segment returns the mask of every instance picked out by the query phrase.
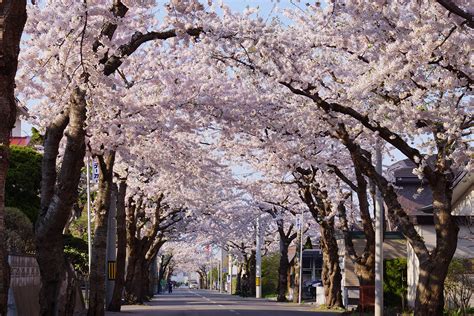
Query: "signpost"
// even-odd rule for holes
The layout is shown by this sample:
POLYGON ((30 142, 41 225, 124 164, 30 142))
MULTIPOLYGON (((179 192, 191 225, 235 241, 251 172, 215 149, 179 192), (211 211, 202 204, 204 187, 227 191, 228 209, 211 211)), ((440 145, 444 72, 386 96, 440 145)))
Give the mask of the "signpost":
MULTIPOLYGON (((384 224, 383 213, 383 205, 381 193, 378 187, 376 192, 375 211, 375 305, 374 312, 375 316, 382 316, 383 314, 383 243, 383 228, 384 224)), ((380 144, 379 141, 376 145, 376 172, 382 175, 382 156, 381 151, 380 144)))
POLYGON ((260 216, 257 217, 256 234, 256 278, 255 280, 256 284, 255 283, 256 289, 256 298, 260 298, 262 297, 261 276, 261 266, 262 262, 261 253, 261 223, 260 216))
POLYGON ((95 160, 93 160, 92 165, 92 182, 94 183, 98 183, 99 177, 99 166, 97 161, 95 160))
POLYGON ((89 279, 90 281, 91 265, 91 255, 92 251, 91 232, 91 206, 90 183, 90 158, 88 154, 87 158, 86 167, 86 179, 87 183, 86 183, 87 205, 87 224, 88 246, 88 272, 89 270, 86 291, 86 295, 87 307, 89 303, 89 290, 90 284, 89 279))
POLYGON ((299 232, 300 238, 300 243, 299 264, 299 284, 298 299, 298 303, 301 304, 302 302, 302 281, 303 265, 302 261, 303 257, 303 214, 304 210, 302 209, 300 217, 301 217, 298 224, 297 222, 297 228, 299 232))

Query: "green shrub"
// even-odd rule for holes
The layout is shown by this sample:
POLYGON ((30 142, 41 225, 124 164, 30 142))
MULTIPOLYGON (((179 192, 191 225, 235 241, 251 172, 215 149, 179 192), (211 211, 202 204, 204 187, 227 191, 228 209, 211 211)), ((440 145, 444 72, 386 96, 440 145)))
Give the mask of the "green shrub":
POLYGON ((28 217, 22 212, 19 209, 7 207, 5 217, 6 232, 7 242, 7 251, 11 254, 30 254, 34 253, 35 248, 34 241, 34 236, 33 225, 28 217))
POLYGON ((262 257, 262 294, 264 297, 271 296, 277 294, 278 280, 278 270, 280 257, 279 253, 272 253, 262 257))
POLYGON ((407 260, 404 258, 399 258, 395 259, 385 260, 384 279, 384 305, 394 307, 404 307, 406 301, 407 287, 407 260))
POLYGON ((64 251, 65 255, 68 260, 73 266, 75 271, 80 274, 84 275, 88 274, 88 246, 87 242, 80 238, 75 237, 71 235, 64 235, 64 251))
POLYGON ((469 307, 470 308, 469 304, 474 292, 474 283, 471 278, 473 272, 471 259, 462 259, 456 258, 451 261, 445 283, 445 305, 449 310, 448 315, 470 315, 469 307))
POLYGON ((42 155, 33 149, 28 147, 10 146, 10 153, 9 166, 6 179, 5 196, 5 205, 11 207, 17 208, 27 215, 31 222, 35 223, 40 206, 40 199, 41 167, 42 155))

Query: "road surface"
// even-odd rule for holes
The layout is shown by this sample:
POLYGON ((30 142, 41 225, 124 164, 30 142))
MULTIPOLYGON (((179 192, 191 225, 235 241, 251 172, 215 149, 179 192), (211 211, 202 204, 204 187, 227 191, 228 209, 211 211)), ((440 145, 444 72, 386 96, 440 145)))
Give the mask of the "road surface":
POLYGON ((314 307, 310 306, 300 306, 296 304, 288 303, 279 303, 266 300, 260 300, 252 298, 248 298, 244 299, 239 297, 202 290, 177 289, 171 294, 166 294, 157 296, 150 302, 146 305, 138 306, 122 306, 122 313, 117 313, 107 312, 106 315, 120 315, 124 316, 133 315, 183 316, 311 316, 315 315, 330 316, 341 315, 340 313, 318 312, 314 312, 314 307))

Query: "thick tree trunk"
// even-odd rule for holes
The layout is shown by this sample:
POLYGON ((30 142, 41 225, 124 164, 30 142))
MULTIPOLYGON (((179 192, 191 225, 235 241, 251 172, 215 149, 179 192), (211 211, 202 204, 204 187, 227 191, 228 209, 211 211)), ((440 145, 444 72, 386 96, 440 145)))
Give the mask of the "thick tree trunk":
MULTIPOLYGON (((335 238, 334 217, 330 215, 332 211, 332 205, 329 199, 327 191, 321 189, 318 183, 315 183, 311 186, 306 183, 299 186, 302 188, 301 197, 308 207, 313 217, 320 226, 321 234, 321 249, 323 253, 323 264, 322 279, 325 292, 326 305, 331 308, 336 307, 342 307, 341 283, 342 277, 339 265, 338 246, 335 238)), ((345 215, 344 203, 339 203, 338 208, 341 214, 345 215)), ((312 172, 308 170, 302 170, 300 174, 308 176, 312 172)), ((352 247, 352 243, 349 238, 349 243, 352 247)), ((348 225, 346 220, 343 224, 348 225)))
POLYGON ((58 300, 61 277, 64 273, 64 260, 62 232, 68 220, 72 208, 77 199, 77 191, 85 154, 85 137, 84 124, 86 116, 85 92, 76 87, 71 95, 70 101, 67 108, 57 116, 47 129, 44 146, 44 154, 42 163, 41 208, 36 225, 36 239, 37 259, 40 270, 42 286, 40 292, 40 315, 48 316, 57 314, 60 306, 66 304, 58 300), (59 150, 59 145, 65 131, 67 140, 59 174, 57 174, 57 158, 59 150))
POLYGON ((95 203, 94 237, 91 261, 90 287, 88 316, 101 316, 105 314, 105 279, 107 236, 108 222, 108 216, 111 199, 111 193, 113 182, 113 169, 115 158, 115 152, 111 152, 97 157, 99 166, 99 179, 97 199, 95 203))
POLYGON ((127 276, 125 284, 125 296, 128 303, 138 304, 142 304, 146 301, 147 297, 147 290, 148 282, 147 282, 149 270, 147 261, 142 257, 138 257, 133 260, 133 264, 129 269, 127 266, 127 276))
POLYGON ((452 193, 451 182, 446 179, 446 175, 437 174, 435 182, 430 183, 433 192, 434 222, 436 230, 436 246, 428 260, 419 260, 419 277, 417 287, 415 306, 415 315, 443 315, 444 299, 444 284, 450 263, 456 250, 457 246, 459 228, 451 214, 452 208, 451 202, 452 198, 452 193))
POLYGON ((249 294, 252 298, 256 296, 256 285, 255 287, 256 281, 256 251, 252 249, 251 254, 248 263, 248 265, 247 272, 249 276, 248 283, 249 290, 249 294))
POLYGON ((26 0, 4 0, 0 2, 0 111, 2 118, 0 121, 0 314, 6 314, 9 283, 10 277, 6 245, 5 212, 5 184, 8 165, 10 135, 16 119, 15 84, 15 79, 18 63, 18 57, 20 49, 20 40, 27 17, 26 10, 26 0))
POLYGON ((125 282, 126 251, 126 231, 125 208, 125 199, 127 186, 125 181, 121 180, 118 188, 116 212, 117 232, 117 245, 116 268, 116 276, 112 299, 107 309, 110 311, 114 311, 119 312, 121 309, 122 299, 122 295, 125 282))
POLYGON ((236 280, 236 289, 235 294, 237 295, 241 295, 242 293, 242 274, 243 272, 242 265, 240 262, 238 265, 238 268, 236 280))
POLYGON ((127 304, 131 304, 137 302, 138 298, 137 297, 133 295, 133 288, 132 290, 133 281, 135 274, 137 263, 137 257, 135 256, 130 256, 130 253, 134 250, 129 250, 129 256, 127 262, 126 273, 124 289, 125 289, 125 300, 127 304))
POLYGON ((289 266, 288 253, 289 243, 280 236, 280 258, 278 271, 277 302, 287 302, 286 294, 288 285, 288 276, 289 266))
POLYGON ((157 280, 156 272, 157 274, 156 268, 156 264, 155 257, 148 261, 148 268, 147 266, 148 271, 146 283, 147 283, 146 289, 146 294, 147 300, 149 300, 156 294, 155 290, 156 286, 156 278, 157 280))
POLYGON ((321 233, 321 247, 323 255, 323 261, 322 280, 325 293, 326 305, 330 308, 339 307, 343 307, 341 291, 341 283, 342 277, 339 262, 338 249, 337 242, 335 238, 334 219, 325 221, 320 225, 321 233))

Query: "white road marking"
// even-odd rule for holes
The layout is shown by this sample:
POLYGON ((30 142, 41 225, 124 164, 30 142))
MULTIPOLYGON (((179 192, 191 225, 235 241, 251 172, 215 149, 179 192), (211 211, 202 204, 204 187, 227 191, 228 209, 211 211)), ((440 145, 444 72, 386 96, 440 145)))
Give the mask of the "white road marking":
MULTIPOLYGON (((214 304, 217 304, 218 307, 225 308, 223 305, 219 304, 216 302, 200 294, 192 291, 188 291, 195 295, 208 301, 214 304)), ((241 313, 235 310, 231 309, 227 311, 229 311, 235 314, 236 315, 240 315, 241 313)))

